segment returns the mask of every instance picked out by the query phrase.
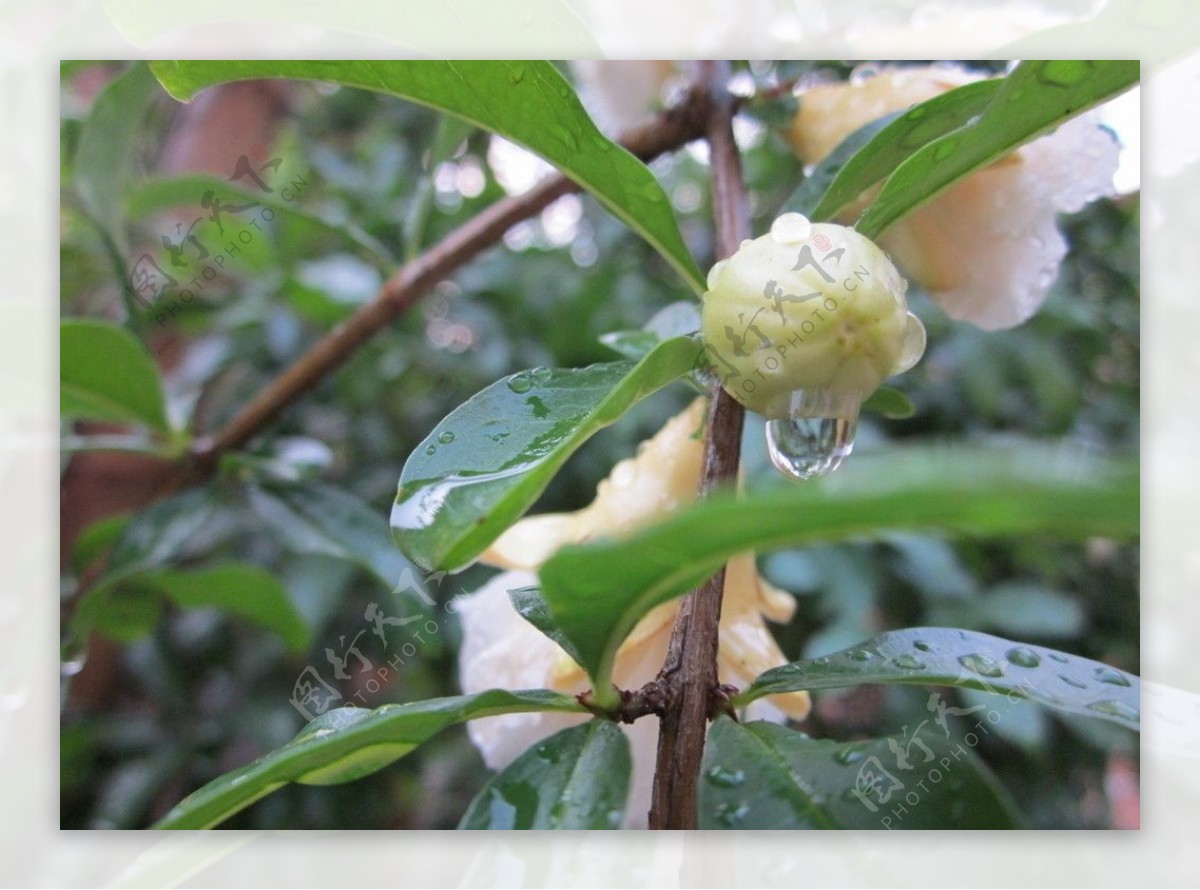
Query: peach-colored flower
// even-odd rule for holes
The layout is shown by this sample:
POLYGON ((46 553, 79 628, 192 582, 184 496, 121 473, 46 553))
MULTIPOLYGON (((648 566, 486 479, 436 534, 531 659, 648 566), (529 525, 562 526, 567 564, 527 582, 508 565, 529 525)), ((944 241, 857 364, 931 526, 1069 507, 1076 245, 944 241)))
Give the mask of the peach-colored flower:
MULTIPOLYGON (((1058 213, 1077 211, 1096 197, 1113 193, 1112 179, 1118 164, 1119 146, 1093 113, 1076 118, 961 181, 889 228, 879 239, 910 279, 922 285, 950 316, 992 330, 1016 326, 1031 316, 1042 304, 1068 248, 1055 222, 1058 213)), ((793 146, 804 163, 818 163, 854 130, 876 119, 980 78, 957 67, 933 66, 920 68, 886 69, 874 76, 841 84, 818 86, 803 93, 790 135, 793 146)), ((839 218, 851 223, 873 194, 874 190, 842 211, 839 218)))
MULTIPOLYGON (((491 688, 549 688, 575 694, 589 687, 584 671, 561 648, 522 619, 509 602, 508 590, 537 584, 536 568, 563 545, 606 537, 619 537, 695 500, 703 458, 702 428, 707 402, 699 398, 638 449, 637 456, 618 463, 598 487, 595 501, 576 513, 535 515, 514 525, 482 556, 485 562, 507 569, 459 604, 465 634, 459 660, 461 685, 469 693, 491 688)), ((761 578, 749 552, 729 561, 720 628, 718 671, 720 681, 743 687, 761 672, 786 661, 765 624, 764 617, 779 622, 790 620, 796 601, 761 578)), ((535 714, 504 715, 470 722, 469 735, 490 768, 500 769, 535 742, 585 718, 579 715, 535 714)), ((663 663, 678 605, 678 600, 658 606, 641 620, 617 652, 613 680, 620 688, 635 689, 654 678, 663 663)), ((626 825, 644 827, 649 804, 659 720, 649 716, 625 728, 633 750, 634 771, 626 825)), ((765 699, 752 706, 756 717, 776 720, 805 718, 811 706, 807 692, 797 692, 765 699)))

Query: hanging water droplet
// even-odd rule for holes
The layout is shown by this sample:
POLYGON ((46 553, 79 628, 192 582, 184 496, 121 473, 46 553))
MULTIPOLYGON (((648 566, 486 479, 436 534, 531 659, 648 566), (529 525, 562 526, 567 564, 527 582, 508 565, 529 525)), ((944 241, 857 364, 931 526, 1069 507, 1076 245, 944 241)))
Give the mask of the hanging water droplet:
POLYGON ((959 663, 969 670, 986 677, 993 678, 1003 676, 1005 671, 1004 665, 988 655, 980 653, 974 653, 962 656, 958 659, 959 663))
POLYGON ((847 657, 855 661, 864 662, 872 660, 875 656, 875 653, 869 650, 861 649, 852 649, 846 653, 847 657))
POLYGON ((811 663, 815 666, 823 666, 829 664, 829 658, 825 656, 819 656, 821 657, 814 658, 811 663))
POLYGON ((1140 712, 1136 708, 1121 702, 1113 700, 1106 700, 1097 702, 1088 705, 1088 709, 1100 713, 1135 721, 1140 720, 1140 712))
POLYGON ((438 440, 441 444, 447 445, 453 442, 455 438, 455 434, 450 431, 444 431, 439 435, 438 440))
POLYGON ((532 370, 532 374, 533 382, 537 385, 543 385, 549 382, 553 375, 552 369, 545 367, 539 367, 532 370))
POLYGON ((1049 657, 1053 660, 1064 664, 1068 662, 1068 658, 1064 655, 1060 653, 1056 652, 1049 652, 1049 657))
POLYGON ((892 659, 893 664, 901 669, 912 670, 921 670, 926 668, 926 664, 910 654, 903 654, 892 659))
POLYGON ((1077 689, 1087 689, 1087 684, 1081 681, 1076 678, 1066 674, 1060 674, 1060 680, 1070 686, 1077 689))
POLYGON ((809 236, 812 230, 812 224, 807 218, 798 213, 784 213, 775 220, 770 229, 770 237, 776 244, 792 244, 803 240, 809 236))
POLYGON ((507 383, 510 390, 515 393, 520 394, 528 392, 532 387, 534 382, 531 374, 527 371, 523 371, 510 377, 507 383))
POLYGON ((82 653, 61 662, 60 671, 61 678, 69 678, 78 675, 83 669, 86 663, 86 655, 82 653))
POLYGON ((1103 666, 1095 669, 1095 677, 1102 683, 1116 686, 1129 687, 1131 684, 1128 678, 1120 672, 1108 666, 1103 666))
POLYGON ((66 679, 76 676, 82 671, 86 663, 87 657, 86 645, 72 639, 63 646, 60 657, 60 678, 66 679))
POLYGON ((431 444, 426 448, 424 452, 426 456, 432 456, 437 452, 437 447, 431 444))
POLYGON ((838 763, 844 765, 850 765, 861 761, 867 756, 862 750, 855 748, 846 748, 835 753, 834 760, 838 763))
POLYGON ((1040 665, 1041 660, 1037 653, 1026 647, 1016 647, 1006 652, 1006 657, 1009 662, 1017 666, 1027 668, 1035 668, 1040 665))
POLYGON ((892 374, 902 373, 912 368, 924 354, 926 347, 926 331, 920 319, 911 312, 908 312, 903 346, 892 370, 892 374))
POLYGON ((852 451, 861 399, 857 393, 839 393, 816 391, 795 391, 791 398, 791 417, 767 421, 766 436, 770 461, 780 473, 794 480, 804 480, 834 472, 852 451))
POLYGON ((852 450, 856 421, 843 418, 796 418, 770 420, 766 426, 768 450, 772 464, 784 475, 797 480, 803 480, 827 474, 837 469, 852 450))
POLYGON ((720 787, 730 788, 739 786, 744 782, 746 777, 744 772, 740 769, 730 769, 720 766, 714 766, 705 774, 709 782, 720 787))
POLYGON ((713 268, 708 270, 708 290, 716 290, 716 282, 721 277, 721 273, 730 262, 727 259, 717 260, 713 268))
POLYGON ((918 640, 913 643, 914 648, 924 652, 929 652, 933 651, 932 645, 924 641, 918 640))

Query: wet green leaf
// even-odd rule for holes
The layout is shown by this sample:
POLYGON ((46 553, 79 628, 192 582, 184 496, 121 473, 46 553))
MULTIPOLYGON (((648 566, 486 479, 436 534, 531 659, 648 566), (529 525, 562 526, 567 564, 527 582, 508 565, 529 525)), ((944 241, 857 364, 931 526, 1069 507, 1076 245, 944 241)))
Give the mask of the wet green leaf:
POLYGON ((664 341, 639 362, 621 361, 574 369, 533 369, 504 378, 480 392, 447 416, 412 453, 402 472, 391 524, 398 546, 418 565, 454 571, 468 564, 534 503, 561 466, 592 435, 617 420, 636 403, 690 371, 701 349, 690 337, 664 341))
POLYGON ((737 499, 727 494, 711 498, 618 541, 605 541, 564 547, 542 566, 539 577, 552 619, 578 650, 599 694, 606 690, 615 651, 640 618, 655 606, 689 591, 737 553, 881 535, 884 531, 925 530, 970 535, 1049 535, 1066 540, 1098 535, 1135 539, 1139 530, 1139 490, 1136 464, 1093 460, 1072 450, 1021 445, 1002 448, 898 448, 879 455, 857 457, 833 476, 737 499))
POLYGON ((583 711, 573 697, 545 690, 514 692, 492 690, 474 695, 450 697, 406 704, 386 705, 376 709, 342 708, 327 712, 311 722, 291 742, 241 768, 214 780, 183 800, 154 826, 161 829, 192 829, 212 827, 289 782, 328 784, 352 781, 395 761, 445 728, 472 719, 500 714, 536 711, 583 711))
POLYGON ((737 723, 723 716, 715 722, 708 736, 699 789, 699 829, 1010 829, 1019 827, 1011 803, 1000 785, 968 746, 948 736, 930 719, 905 736, 848 742, 812 739, 799 732, 768 722, 737 723))
POLYGON ((1139 79, 1140 62, 1120 60, 1055 60, 1024 61, 1005 78, 980 113, 966 124, 929 143, 903 162, 888 178, 878 196, 854 226, 872 240, 894 222, 926 202, 958 180, 995 161, 1029 141, 1055 129, 1059 124, 1132 87, 1139 79))
POLYGON ((123 328, 99 321, 68 319, 60 324, 60 409, 63 416, 144 425, 163 433, 170 433, 162 387, 156 363, 139 340, 123 328))
POLYGON ((600 133, 584 109, 572 87, 548 61, 423 60, 329 61, 221 61, 161 61, 150 64, 154 73, 171 94, 184 102, 211 84, 258 78, 290 78, 322 81, 386 93, 436 108, 518 143, 545 158, 590 193, 662 254, 698 295, 704 291, 704 278, 682 239, 669 199, 652 173, 642 162, 600 133))
POLYGON ((533 746, 489 781, 469 806, 458 827, 462 829, 510 830, 515 829, 614 829, 620 827, 629 788, 632 765, 628 739, 612 721, 594 719, 582 725, 568 728, 533 746))
POLYGON ((855 200, 868 188, 883 179, 927 143, 965 124, 984 108, 1001 82, 993 79, 964 85, 912 107, 868 123, 845 138, 826 158, 822 159, 784 206, 782 212, 798 212, 814 221, 831 220, 841 208, 855 200))
POLYGON ((847 650, 781 666, 763 673, 736 698, 740 705, 768 695, 804 689, 812 690, 881 683, 957 686, 1036 701, 1059 712, 1106 720, 1137 730, 1140 725, 1140 680, 1135 676, 1091 660, 1039 646, 1028 645, 977 632, 948 628, 911 628, 883 633, 847 650))

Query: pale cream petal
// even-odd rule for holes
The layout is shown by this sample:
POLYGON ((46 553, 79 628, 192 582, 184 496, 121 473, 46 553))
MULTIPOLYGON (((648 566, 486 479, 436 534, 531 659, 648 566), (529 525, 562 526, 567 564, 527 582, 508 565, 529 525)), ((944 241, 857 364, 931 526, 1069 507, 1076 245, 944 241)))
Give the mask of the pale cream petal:
MULTIPOLYGON (((1043 303, 1068 247, 1057 227, 1057 214, 1077 211, 1091 200, 1114 192, 1112 179, 1119 161, 1119 146, 1093 113, 1076 118, 955 185, 888 229, 879 241, 911 279, 921 284, 951 317, 992 331, 1017 325, 1029 318, 1043 303)), ((807 163, 818 162, 854 130, 876 118, 900 110, 979 77, 959 69, 935 66, 923 68, 887 69, 873 77, 857 82, 817 87, 804 93, 789 137, 799 156, 807 163)), ((843 221, 851 222, 871 199, 874 189, 838 214, 843 221)))
POLYGON ((485 564, 507 569, 534 570, 564 545, 577 542, 579 535, 577 531, 578 522, 576 514, 561 513, 536 515, 519 521, 508 529, 481 555, 480 560, 485 564))
POLYGON ((1054 281, 1068 247, 1057 226, 1057 214, 1076 211, 1095 198, 1113 191, 1112 179, 1119 162, 1119 145, 1092 115, 1085 115, 1065 123, 1054 133, 1028 144, 1015 155, 1016 161, 990 167, 957 184, 886 232, 880 242, 903 268, 923 284, 948 316, 993 331, 1022 323, 1038 310, 1054 281))
MULTIPOLYGON (((498 575, 473 594, 456 600, 456 611, 462 623, 463 641, 459 656, 460 683, 464 693, 472 694, 495 688, 518 690, 550 687, 550 669, 563 650, 521 617, 512 606, 508 596, 508 590, 537 584, 537 575, 525 572, 506 572, 498 575)), ((490 769, 501 769, 534 743, 568 726, 582 721, 582 716, 548 713, 528 713, 496 716, 468 722, 467 733, 490 769)))

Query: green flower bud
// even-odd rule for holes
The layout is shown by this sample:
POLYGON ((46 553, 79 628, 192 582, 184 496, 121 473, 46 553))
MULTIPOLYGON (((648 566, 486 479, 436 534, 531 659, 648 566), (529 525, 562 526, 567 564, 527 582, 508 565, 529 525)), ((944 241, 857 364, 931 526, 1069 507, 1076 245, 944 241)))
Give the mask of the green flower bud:
POLYGON ((768 445, 772 461, 785 474, 802 479, 832 471, 850 452, 860 405, 887 377, 911 368, 925 351, 925 329, 906 307, 907 284, 883 251, 853 229, 833 224, 813 224, 797 213, 779 216, 767 235, 743 243, 734 255, 711 268, 702 310, 702 330, 707 356, 724 389, 740 403, 768 418, 768 445))
POLYGON ((744 242, 731 258, 719 262, 710 270, 702 311, 702 331, 710 361, 724 388, 740 403, 770 419, 797 416, 798 410, 812 416, 853 412, 888 377, 912 367, 924 352, 925 336, 921 322, 906 309, 906 283, 884 252, 853 229, 833 224, 813 224, 797 213, 779 216, 769 234, 744 242))

